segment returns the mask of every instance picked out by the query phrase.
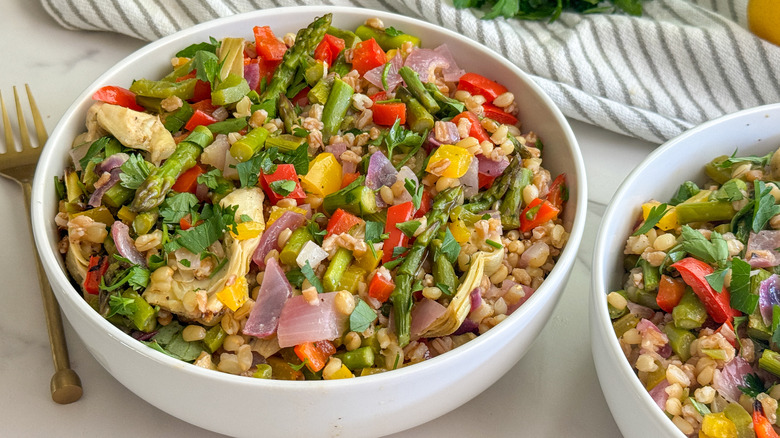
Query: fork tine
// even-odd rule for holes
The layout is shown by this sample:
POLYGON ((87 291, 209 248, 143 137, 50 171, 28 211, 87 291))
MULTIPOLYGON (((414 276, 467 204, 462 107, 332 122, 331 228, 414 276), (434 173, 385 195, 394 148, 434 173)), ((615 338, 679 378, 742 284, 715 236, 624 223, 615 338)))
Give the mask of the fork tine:
POLYGON ((3 99, 2 98, 2 94, 0 91, 0 106, 2 110, 2 118, 3 122, 5 139, 6 149, 6 153, 15 152, 15 145, 12 128, 10 122, 7 110, 3 99))
POLYGON ((30 89, 29 84, 25 84, 25 86, 32 114, 38 140, 39 144, 38 146, 42 147, 48 139, 48 135, 39 110, 30 89))
POLYGON ((20 132, 20 136, 22 145, 22 149, 30 148, 32 147, 26 122, 23 112, 20 99, 19 98, 16 86, 13 87, 18 123, 20 132))

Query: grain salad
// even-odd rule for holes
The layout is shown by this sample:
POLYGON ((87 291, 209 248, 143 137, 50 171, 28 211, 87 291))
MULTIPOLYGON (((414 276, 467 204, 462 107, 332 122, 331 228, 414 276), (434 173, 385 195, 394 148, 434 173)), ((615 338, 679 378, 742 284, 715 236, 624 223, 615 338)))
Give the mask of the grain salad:
POLYGON ((138 341, 165 354, 201 367, 249 377, 294 380, 342 379, 394 370, 443 354, 494 327, 527 301, 553 267, 569 236, 561 218, 569 195, 565 175, 552 175, 542 165, 543 142, 531 131, 521 129, 514 94, 501 84, 478 74, 460 69, 446 45, 424 49, 421 39, 373 19, 353 30, 335 28, 326 14, 295 34, 276 36, 270 26, 254 26, 252 38, 222 38, 193 44, 172 55, 170 73, 159 79, 138 78, 127 89, 114 84, 98 89, 86 117, 86 130, 73 141, 72 164, 54 181, 60 201, 55 222, 61 234, 60 249, 72 281, 97 312, 138 341))
POLYGON ((622 349, 640 380, 658 406, 684 435, 703 437, 777 437, 780 390, 780 254, 780 191, 776 182, 780 177, 780 152, 773 151, 763 156, 740 156, 736 150, 731 156, 718 156, 703 167, 708 180, 683 182, 666 202, 651 200, 641 206, 642 214, 624 246, 624 276, 621 290, 611 291, 606 297, 611 319, 622 349))

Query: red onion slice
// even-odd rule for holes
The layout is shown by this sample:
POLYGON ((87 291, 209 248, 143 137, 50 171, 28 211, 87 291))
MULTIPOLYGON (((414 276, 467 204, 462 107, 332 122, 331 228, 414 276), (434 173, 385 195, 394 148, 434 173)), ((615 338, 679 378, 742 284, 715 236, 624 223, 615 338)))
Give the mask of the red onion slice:
POLYGON ((129 227, 121 221, 115 221, 111 227, 111 233, 118 252, 121 256, 129 260, 131 263, 145 267, 147 266, 146 260, 142 254, 136 249, 134 242, 129 235, 129 227))
POLYGON ((457 82, 462 75, 466 73, 465 70, 461 69, 457 64, 448 47, 446 44, 442 44, 433 50, 440 55, 450 64, 442 71, 443 77, 446 82, 457 82))
POLYGON ((446 312, 446 307, 445 307, 436 301, 424 298, 414 306, 411 312, 411 323, 410 332, 412 339, 417 339, 427 330, 429 326, 446 312))
POLYGON ((257 300, 251 311, 246 323, 242 331, 245 334, 260 337, 267 337, 276 332, 282 310, 286 302, 292 295, 293 289, 276 259, 270 259, 265 272, 258 294, 257 300))
POLYGON ((274 249, 279 250, 278 243, 278 235, 285 229, 289 229, 293 231, 302 225, 305 221, 304 215, 291 211, 287 211, 265 230, 262 235, 259 243, 251 259, 263 270, 265 267, 265 258, 270 251, 274 249))
POLYGON ((316 305, 310 305, 302 295, 294 296, 287 300, 281 312, 277 332, 277 337, 280 347, 284 348, 294 346, 304 342, 314 342, 324 340, 332 340, 340 336, 345 331, 348 317, 337 310, 335 304, 336 291, 317 295, 320 302, 316 305))

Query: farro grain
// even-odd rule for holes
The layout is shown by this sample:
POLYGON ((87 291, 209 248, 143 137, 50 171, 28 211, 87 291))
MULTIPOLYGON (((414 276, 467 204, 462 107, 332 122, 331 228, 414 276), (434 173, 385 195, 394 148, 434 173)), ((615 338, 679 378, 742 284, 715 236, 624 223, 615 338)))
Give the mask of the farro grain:
POLYGON ((182 339, 187 342, 192 342, 201 340, 205 338, 206 332, 205 328, 202 325, 193 324, 185 327, 182 331, 182 339))
POLYGON ((226 337, 223 343, 223 348, 227 351, 232 352, 236 352, 240 346, 244 345, 244 340, 242 336, 235 334, 226 337))

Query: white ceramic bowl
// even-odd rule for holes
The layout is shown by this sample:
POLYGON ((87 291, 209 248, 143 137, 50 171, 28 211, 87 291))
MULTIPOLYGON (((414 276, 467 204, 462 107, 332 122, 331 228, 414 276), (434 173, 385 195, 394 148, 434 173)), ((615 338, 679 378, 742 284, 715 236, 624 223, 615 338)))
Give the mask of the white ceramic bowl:
POLYGON ((731 155, 737 148, 740 155, 762 155, 780 147, 780 103, 746 110, 706 123, 683 134, 659 147, 630 174, 617 191, 604 214, 595 246, 593 261, 590 320, 592 351, 601 386, 616 423, 625 437, 685 437, 657 406, 636 376, 620 348, 608 314, 606 295, 611 291, 621 289, 623 269, 623 249, 643 203, 650 199, 665 200, 673 196, 680 184, 687 180, 702 183, 707 180, 703 168, 708 161, 720 155, 731 155))
POLYGON ((152 43, 119 62, 83 92, 56 127, 42 155, 33 189, 32 211, 36 244, 62 310, 95 358, 123 385, 161 410, 205 429, 236 436, 256 435, 259 429, 273 435, 284 432, 292 436, 379 436, 407 429, 435 418, 465 403, 491 385, 521 358, 550 317, 572 267, 583 231, 587 199, 584 167, 578 146, 567 122, 551 101, 524 73, 492 51, 453 32, 414 19, 366 9, 335 7, 299 7, 268 9, 202 24, 152 43), (572 235, 556 266, 539 290, 513 315, 486 334, 450 352, 417 365, 386 373, 342 381, 291 382, 243 378, 203 369, 170 358, 140 344, 108 323, 90 308, 68 281, 57 247, 58 238, 53 222, 57 209, 51 176, 62 174, 72 139, 84 129, 85 113, 92 102, 90 97, 101 85, 129 85, 133 79, 163 77, 172 55, 185 46, 213 37, 250 36, 254 25, 271 25, 277 35, 296 31, 327 12, 334 13, 334 25, 352 29, 374 15, 383 19, 384 23, 421 37, 427 48, 446 42, 462 68, 484 74, 506 85, 516 95, 524 128, 536 131, 547 145, 544 164, 554 175, 565 171, 570 183, 570 196, 564 220, 572 235))

